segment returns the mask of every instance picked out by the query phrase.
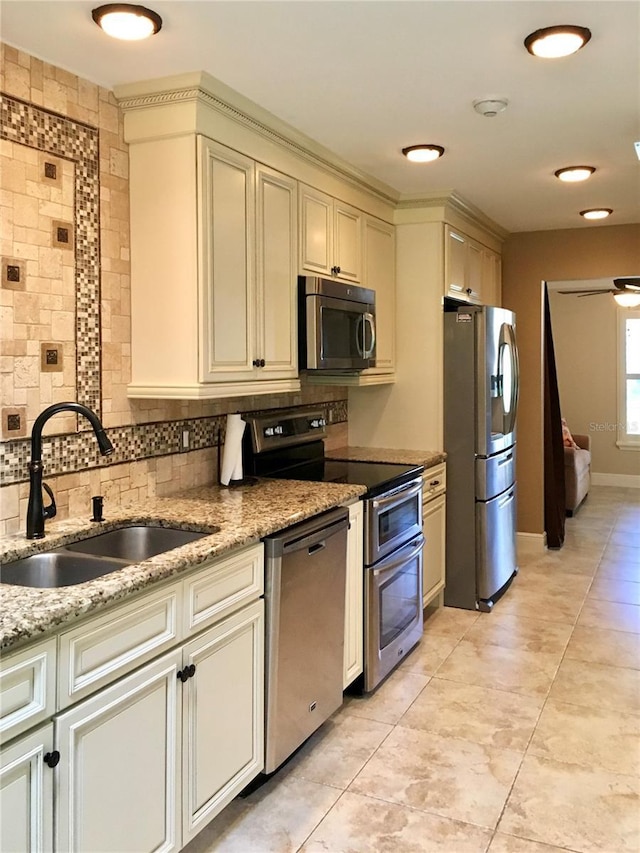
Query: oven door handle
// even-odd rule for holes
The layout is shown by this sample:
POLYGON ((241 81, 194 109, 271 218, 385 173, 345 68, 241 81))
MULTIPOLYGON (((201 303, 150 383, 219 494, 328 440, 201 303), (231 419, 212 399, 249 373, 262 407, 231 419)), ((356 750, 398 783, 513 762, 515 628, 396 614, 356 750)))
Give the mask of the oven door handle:
POLYGON ((381 498, 372 500, 371 503, 373 509, 380 509, 398 502, 399 497, 402 500, 411 498, 418 494, 422 488, 422 478, 420 478, 398 487, 381 498))
POLYGON ((380 568, 375 568, 369 569, 375 578, 380 578, 391 573, 395 572, 398 567, 413 559, 416 555, 422 551, 426 540, 422 533, 418 538, 413 540, 399 550, 395 559, 390 562, 386 559, 380 568), (407 550, 411 547, 410 551, 407 550))

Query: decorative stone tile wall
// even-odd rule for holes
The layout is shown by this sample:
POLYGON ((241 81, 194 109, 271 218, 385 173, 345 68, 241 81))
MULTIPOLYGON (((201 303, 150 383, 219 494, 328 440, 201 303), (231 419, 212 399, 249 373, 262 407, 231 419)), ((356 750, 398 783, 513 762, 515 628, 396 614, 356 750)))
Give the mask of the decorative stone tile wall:
POLYGON ((213 482, 217 477, 217 445, 223 414, 310 404, 324 404, 333 424, 347 422, 346 389, 306 386, 301 393, 211 401, 131 401, 126 394, 131 371, 128 152, 124 139, 122 115, 111 92, 6 45, 0 44, 0 89, 3 93, 0 150, 0 253, 2 257, 0 296, 1 423, 0 432, 0 534, 22 530, 29 487, 26 481, 30 445, 28 439, 35 417, 50 403, 77 399, 99 413, 117 452, 110 458, 99 457, 94 437, 83 418, 61 414, 47 422, 43 452, 46 478, 56 493, 60 517, 88 512, 91 494, 105 494, 107 505, 213 482), (190 433, 190 451, 181 453, 182 431, 190 433))

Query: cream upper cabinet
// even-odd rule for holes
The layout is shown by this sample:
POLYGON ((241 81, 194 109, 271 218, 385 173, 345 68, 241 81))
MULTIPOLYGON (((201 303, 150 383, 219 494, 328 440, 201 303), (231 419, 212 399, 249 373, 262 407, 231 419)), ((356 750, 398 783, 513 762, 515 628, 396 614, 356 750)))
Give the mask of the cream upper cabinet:
POLYGON ((384 374, 393 374, 395 370, 395 328, 396 318, 395 301, 396 297, 395 278, 395 235, 394 226, 373 217, 366 216, 364 222, 364 271, 363 282, 365 286, 374 290, 376 294, 376 367, 363 371, 362 378, 366 385, 366 377, 384 374))
POLYGON ((141 141, 130 147, 132 306, 132 379, 128 389, 131 397, 202 399, 299 390, 296 343, 297 181, 262 166, 243 154, 200 135, 187 135, 141 141))
POLYGON ((301 184, 299 188, 300 232, 300 268, 302 273, 313 274, 349 281, 358 282, 362 281, 362 215, 360 211, 314 188, 301 184))
POLYGON ((256 164, 256 241, 257 327, 256 331, 257 351, 265 363, 260 365, 260 377, 275 380, 296 380, 297 373, 297 181, 262 165, 256 164))
POLYGON ((447 225, 445 229, 445 296, 478 304, 499 305, 501 300, 501 262, 500 255, 462 232, 447 225))

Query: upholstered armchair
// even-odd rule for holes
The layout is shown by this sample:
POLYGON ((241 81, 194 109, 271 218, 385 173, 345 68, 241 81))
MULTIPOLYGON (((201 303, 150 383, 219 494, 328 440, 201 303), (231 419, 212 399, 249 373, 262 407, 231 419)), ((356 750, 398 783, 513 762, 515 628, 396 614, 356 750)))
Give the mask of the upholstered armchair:
POLYGON ((589 490, 590 484, 590 469, 591 457, 589 436, 573 434, 573 440, 579 447, 564 447, 564 458, 566 505, 566 513, 570 518, 585 498, 589 490))

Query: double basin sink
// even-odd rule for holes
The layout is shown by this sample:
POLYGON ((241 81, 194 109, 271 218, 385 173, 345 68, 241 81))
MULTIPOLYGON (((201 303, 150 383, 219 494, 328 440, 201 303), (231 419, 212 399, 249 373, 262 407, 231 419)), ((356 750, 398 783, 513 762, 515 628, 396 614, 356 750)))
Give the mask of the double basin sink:
POLYGON ((1 583, 38 588, 48 588, 70 586, 83 583, 182 546, 217 532, 220 528, 215 528, 206 533, 186 531, 181 529, 138 525, 130 525, 48 551, 30 556, 5 565, 0 570, 1 583))

